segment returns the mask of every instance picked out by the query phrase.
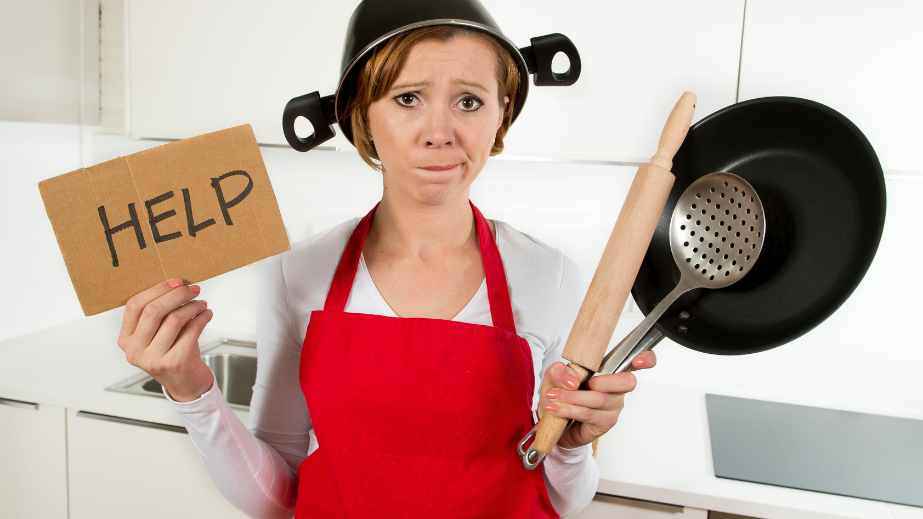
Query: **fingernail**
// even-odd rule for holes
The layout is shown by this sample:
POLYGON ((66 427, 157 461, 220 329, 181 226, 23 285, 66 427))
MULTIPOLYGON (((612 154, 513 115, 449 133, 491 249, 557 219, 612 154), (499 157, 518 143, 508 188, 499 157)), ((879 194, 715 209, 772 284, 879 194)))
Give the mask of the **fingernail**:
POLYGON ((179 279, 173 279, 169 280, 168 284, 171 288, 175 288, 180 286, 183 282, 179 279))
POLYGON ((191 285, 190 288, 194 294, 196 294, 200 293, 201 289, 200 286, 196 285, 191 285))
POLYGON ((558 410, 558 406, 553 403, 549 403, 544 406, 544 408, 548 411, 555 412, 558 410))
POLYGON ((552 389, 547 393, 547 397, 550 399, 555 399, 559 398, 560 395, 558 390, 556 389, 552 389))
POLYGON ((578 385, 578 381, 576 377, 570 376, 572 377, 568 377, 567 384, 570 388, 575 389, 578 385))

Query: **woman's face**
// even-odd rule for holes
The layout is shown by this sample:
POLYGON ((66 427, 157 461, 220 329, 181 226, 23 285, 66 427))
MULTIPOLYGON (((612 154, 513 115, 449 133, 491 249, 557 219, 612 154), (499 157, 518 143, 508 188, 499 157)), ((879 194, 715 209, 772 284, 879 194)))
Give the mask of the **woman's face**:
POLYGON ((450 198, 460 196, 467 200, 469 187, 486 163, 504 113, 497 101, 496 56, 491 46, 476 36, 456 36, 445 42, 430 40, 421 41, 412 48, 403 68, 390 91, 369 106, 368 115, 371 135, 379 158, 382 162, 385 189, 399 191, 401 195, 428 204, 440 204, 450 198), (430 171, 422 167, 456 165, 452 170, 430 171))

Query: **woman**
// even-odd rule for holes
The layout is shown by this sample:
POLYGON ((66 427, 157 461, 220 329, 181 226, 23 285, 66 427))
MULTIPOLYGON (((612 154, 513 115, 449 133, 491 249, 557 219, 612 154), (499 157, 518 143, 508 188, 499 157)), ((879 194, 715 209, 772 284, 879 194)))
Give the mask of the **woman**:
MULTIPOLYGON (((485 219, 467 195, 489 156, 501 152, 519 76, 508 54, 490 36, 458 27, 434 26, 414 30, 388 40, 364 66, 351 113, 355 142, 363 159, 382 173, 383 197, 364 217, 351 219, 312 237, 264 263, 269 270, 258 334, 259 369, 251 405, 251 430, 244 427, 224 401, 198 351, 197 339, 211 316, 193 286, 165 282, 136 295, 127 303, 119 342, 130 362, 152 373, 177 408, 219 489, 235 506, 256 517, 336 517, 556 517, 581 510, 595 495, 599 474, 589 444, 615 425, 626 394, 636 386, 632 372, 593 377, 587 390, 577 390, 559 358, 583 294, 572 259, 501 221, 485 219), (523 469, 515 445, 542 411, 577 420, 536 472, 523 469)), ((635 358, 633 368, 650 368, 656 361, 652 351, 635 358)))

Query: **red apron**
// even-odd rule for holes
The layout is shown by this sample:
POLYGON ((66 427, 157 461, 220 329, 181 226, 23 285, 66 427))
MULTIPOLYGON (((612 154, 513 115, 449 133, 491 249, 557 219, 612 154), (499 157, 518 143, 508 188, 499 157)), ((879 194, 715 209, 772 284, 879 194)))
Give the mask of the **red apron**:
POLYGON ((534 386, 534 374, 529 344, 516 333, 503 264, 487 221, 469 199, 475 220, 475 227, 485 273, 493 326, 430 318, 403 318, 344 311, 358 266, 358 261, 378 204, 359 222, 343 251, 322 311, 311 311, 300 360, 300 382, 320 447, 299 465, 295 518, 558 518, 545 487, 542 469, 525 470, 515 447, 533 425, 531 403, 534 386))

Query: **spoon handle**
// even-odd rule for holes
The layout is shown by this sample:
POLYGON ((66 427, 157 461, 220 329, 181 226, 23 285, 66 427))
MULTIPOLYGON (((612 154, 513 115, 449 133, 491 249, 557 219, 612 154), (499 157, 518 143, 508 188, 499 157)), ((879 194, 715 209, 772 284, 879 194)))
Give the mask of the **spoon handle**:
POLYGON ((697 287, 687 281, 687 276, 682 276, 677 284, 648 314, 644 320, 640 323, 607 354, 603 359, 598 373, 614 373, 621 368, 625 369, 633 358, 648 348, 638 349, 648 332, 664 313, 681 295, 697 287))

